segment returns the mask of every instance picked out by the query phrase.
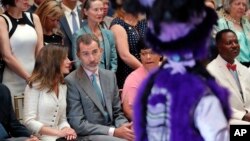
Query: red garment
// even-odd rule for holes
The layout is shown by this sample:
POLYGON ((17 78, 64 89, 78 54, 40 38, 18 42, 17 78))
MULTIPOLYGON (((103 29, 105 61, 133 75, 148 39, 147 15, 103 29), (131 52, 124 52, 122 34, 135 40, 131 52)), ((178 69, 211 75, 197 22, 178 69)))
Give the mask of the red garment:
POLYGON ((227 63, 227 65, 226 65, 229 70, 236 71, 236 64, 233 64, 227 63))

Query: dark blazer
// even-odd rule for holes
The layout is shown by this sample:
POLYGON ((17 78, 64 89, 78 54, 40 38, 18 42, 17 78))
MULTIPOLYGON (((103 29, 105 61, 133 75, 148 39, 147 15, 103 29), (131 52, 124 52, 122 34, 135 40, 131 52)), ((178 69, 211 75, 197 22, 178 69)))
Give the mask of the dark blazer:
POLYGON ((2 84, 0 84, 0 121, 3 126, 9 135, 9 137, 30 137, 31 134, 26 127, 19 122, 16 118, 12 105, 11 97, 9 89, 4 85, 2 84))
POLYGON ((107 135, 110 127, 119 127, 123 124, 128 122, 123 113, 121 107, 116 80, 115 74, 109 70, 99 69, 99 75, 102 92, 103 92, 107 111, 110 119, 110 123, 108 126, 105 122, 105 111, 103 106, 98 98, 86 73, 81 66, 74 71, 68 75, 65 79, 65 81, 68 87, 67 98, 67 117, 70 124, 75 130, 79 136, 94 135, 107 135))
MULTIPOLYGON (((64 35, 64 40, 63 38, 64 45, 68 47, 69 48, 68 53, 68 57, 71 61, 72 59, 73 61, 72 50, 73 34, 70 29, 67 19, 65 16, 65 15, 60 19, 59 24, 60 22, 60 28, 62 32, 64 35)), ((78 13, 79 17, 80 29, 82 26, 82 18, 80 9, 78 9, 78 13)))

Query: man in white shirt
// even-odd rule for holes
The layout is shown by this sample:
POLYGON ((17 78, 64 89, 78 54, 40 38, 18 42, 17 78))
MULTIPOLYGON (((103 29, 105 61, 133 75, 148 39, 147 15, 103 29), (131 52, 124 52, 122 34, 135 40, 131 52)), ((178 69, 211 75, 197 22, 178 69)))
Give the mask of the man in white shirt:
POLYGON ((128 123, 128 121, 125 117, 121 109, 120 99, 119 97, 115 74, 111 71, 99 68, 100 59, 103 51, 98 40, 94 35, 90 34, 85 34, 78 37, 77 42, 77 55, 81 62, 82 67, 77 68, 77 69, 68 75, 65 79, 65 81, 68 87, 67 100, 67 115, 68 121, 75 130, 80 138, 83 138, 83 140, 104 141, 111 141, 134 140, 134 134, 131 128, 133 123, 128 123))
POLYGON ((217 33, 216 38, 216 44, 219 54, 214 60, 207 65, 208 70, 216 79, 220 84, 228 89, 230 93, 230 100, 232 112, 232 119, 230 120, 230 124, 250 124, 250 112, 249 114, 250 108, 250 74, 249 70, 235 59, 239 54, 240 48, 236 34, 232 30, 228 29, 224 29, 217 33))
POLYGON ((63 9, 64 9, 64 16, 59 20, 61 31, 62 31, 64 35, 64 40, 63 38, 64 45, 68 47, 69 48, 69 52, 68 56, 71 61, 73 60, 72 53, 72 47, 73 35, 82 25, 82 19, 81 10, 77 8, 77 1, 79 0, 62 0, 61 4, 63 9))

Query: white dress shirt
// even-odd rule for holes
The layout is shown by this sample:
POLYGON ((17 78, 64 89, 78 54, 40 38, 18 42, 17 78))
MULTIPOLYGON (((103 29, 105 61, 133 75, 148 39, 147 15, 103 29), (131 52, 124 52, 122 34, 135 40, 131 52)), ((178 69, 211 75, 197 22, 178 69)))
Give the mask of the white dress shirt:
POLYGON ((72 10, 62 3, 62 7, 64 10, 64 14, 68 22, 71 32, 71 33, 75 33, 73 32, 72 17, 71 12, 74 11, 76 15, 75 17, 77 22, 78 29, 81 29, 78 27, 80 27, 78 11, 77 10, 77 6, 72 10))

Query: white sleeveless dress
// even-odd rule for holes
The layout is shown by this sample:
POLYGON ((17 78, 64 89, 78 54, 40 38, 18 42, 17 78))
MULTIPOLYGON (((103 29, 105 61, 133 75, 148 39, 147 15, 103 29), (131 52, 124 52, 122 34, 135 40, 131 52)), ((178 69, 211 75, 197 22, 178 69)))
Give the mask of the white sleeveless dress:
MULTIPOLYGON (((10 38, 10 45, 12 52, 12 54, 16 57, 19 62, 21 66, 23 66, 26 71, 31 74, 33 70, 35 62, 35 51, 37 43, 37 34, 35 29, 31 25, 24 23, 26 24, 17 24, 17 25, 16 29, 10 38)), ((16 96, 23 94, 24 90, 26 86, 26 81, 14 72, 6 65, 4 70, 2 83, 6 85, 10 90, 11 91, 12 99, 13 101, 13 97, 16 96)), ((9 32, 15 23, 12 23, 10 18, 6 15, 3 16, 8 20, 9 32)), ((32 17, 31 19, 32 14, 24 12, 30 22, 34 25, 33 22, 32 17)))

